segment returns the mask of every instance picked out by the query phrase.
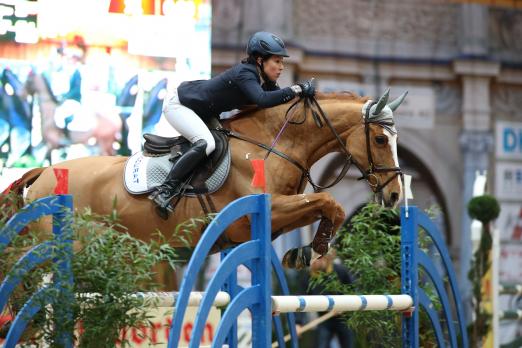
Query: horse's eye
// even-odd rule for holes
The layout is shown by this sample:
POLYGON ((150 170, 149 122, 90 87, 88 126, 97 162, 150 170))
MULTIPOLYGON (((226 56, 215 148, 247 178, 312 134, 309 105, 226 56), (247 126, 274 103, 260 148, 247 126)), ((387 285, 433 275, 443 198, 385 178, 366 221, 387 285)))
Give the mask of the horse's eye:
POLYGON ((380 145, 384 145, 388 143, 388 137, 384 135, 378 135, 380 136, 376 136, 375 139, 376 143, 380 145))

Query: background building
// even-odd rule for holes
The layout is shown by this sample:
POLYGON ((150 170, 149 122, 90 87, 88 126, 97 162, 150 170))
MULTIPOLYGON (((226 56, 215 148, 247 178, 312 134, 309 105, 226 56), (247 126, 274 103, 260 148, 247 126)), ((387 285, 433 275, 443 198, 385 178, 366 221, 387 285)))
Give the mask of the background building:
MULTIPOLYGON (((501 203, 502 213, 497 222, 502 242, 500 270, 501 281, 522 282, 522 253, 520 219, 522 215, 522 36, 522 6, 520 1, 493 1, 389 0, 385 1, 337 0, 220 0, 213 3, 212 46, 212 72, 217 73, 237 62, 244 56, 244 48, 249 35, 261 29, 280 34, 290 48, 291 57, 287 61, 284 75, 280 82, 282 86, 315 77, 320 91, 352 90, 361 95, 377 97, 389 86, 393 98, 408 89, 410 95, 396 113, 399 132, 399 153, 401 168, 413 177, 414 204, 426 209, 435 205, 440 209, 439 220, 458 266, 463 295, 468 295, 470 290, 467 273, 472 252, 472 239, 466 205, 471 196, 476 172, 488 171, 488 192, 495 194, 501 203)), ((365 184, 354 180, 359 174, 353 171, 340 183, 330 190, 349 213, 368 200, 369 191, 365 184)), ((324 184, 334 178, 342 163, 334 155, 324 159, 314 167, 314 177, 324 184)))
MULTIPOLYGON (((169 134, 170 127, 157 127, 167 79, 174 84, 186 79, 207 78, 228 68, 244 58, 247 38, 257 30, 276 32, 287 44, 290 54, 280 85, 285 86, 314 77, 319 91, 353 91, 361 95, 375 97, 391 86, 391 98, 408 89, 409 95, 397 112, 400 164, 404 171, 413 176, 413 203, 423 208, 439 207, 438 222, 443 229, 458 269, 462 293, 466 297, 470 290, 467 273, 476 235, 472 235, 466 205, 472 195, 476 173, 487 171, 489 191, 500 200, 502 211, 497 223, 501 238, 500 277, 503 282, 522 283, 522 39, 522 0, 506 0, 193 0, 66 0, 0 0, 0 165, 31 166, 20 162, 28 153, 37 158, 44 139, 44 113, 33 104, 33 113, 29 117, 25 109, 13 106, 16 89, 22 89, 31 71, 57 73, 51 83, 59 87, 62 59, 81 58, 85 98, 97 101, 85 105, 98 107, 96 114, 107 113, 128 127, 121 132, 127 137, 114 150, 122 154, 139 149, 143 131, 169 134)), ((349 214, 370 199, 370 192, 365 183, 355 181, 359 174, 353 170, 331 191, 349 214)), ((313 166, 313 176, 322 184, 330 182, 340 170, 340 159, 332 154, 313 166)), ((311 228, 282 237, 282 243, 291 244, 294 238, 308 240, 315 230, 311 228)), ((518 306, 519 297, 504 297, 502 306, 513 309, 518 306)), ((502 338, 506 341, 515 334, 517 324, 507 324, 502 338)), ((7 175, 4 170, 1 183, 5 185, 20 174, 7 175)), ((92 146, 88 138, 83 145, 92 146)), ((76 152, 77 156, 93 152, 76 152)), ((66 155, 73 154, 72 145, 66 155)))

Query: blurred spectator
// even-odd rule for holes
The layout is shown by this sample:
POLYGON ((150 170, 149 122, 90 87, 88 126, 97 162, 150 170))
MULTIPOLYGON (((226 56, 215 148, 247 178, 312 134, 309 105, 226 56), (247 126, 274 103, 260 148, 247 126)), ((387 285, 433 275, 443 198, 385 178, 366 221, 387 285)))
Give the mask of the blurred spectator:
POLYGON ((61 102, 69 99, 74 100, 81 103, 81 86, 82 84, 81 67, 83 59, 83 53, 81 50, 74 48, 66 48, 63 53, 66 63, 66 68, 70 74, 69 85, 69 89, 66 93, 62 94, 59 98, 61 102))
POLYGON ((57 126, 61 128, 66 128, 68 124, 72 122, 75 116, 78 117, 81 110, 82 94, 82 70, 84 55, 84 50, 78 47, 59 47, 58 52, 61 62, 57 74, 53 74, 51 82, 57 101, 59 105, 55 113, 55 121, 57 126))
MULTIPOLYGON (((321 273, 328 273, 335 272, 340 282, 344 284, 348 284, 352 282, 352 277, 347 268, 340 263, 335 261, 335 254, 329 253, 314 264, 314 267, 310 267, 309 272, 302 272, 299 277, 300 287, 307 290, 307 295, 341 295, 343 294, 326 291, 321 285, 310 286, 310 279, 317 276, 321 273)), ((334 338, 337 338, 341 348, 346 348, 355 347, 353 332, 348 328, 343 317, 338 315, 319 324, 315 330, 313 348, 329 348, 333 346, 334 338)), ((306 313, 296 313, 296 325, 303 326, 308 321, 306 313)), ((328 312, 321 312, 317 315, 322 316, 328 312)))

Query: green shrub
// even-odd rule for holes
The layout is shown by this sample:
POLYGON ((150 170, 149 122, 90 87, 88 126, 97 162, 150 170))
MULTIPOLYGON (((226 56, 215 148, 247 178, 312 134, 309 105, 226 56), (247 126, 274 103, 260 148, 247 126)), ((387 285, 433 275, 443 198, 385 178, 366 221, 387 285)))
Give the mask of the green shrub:
POLYGON ((478 196, 471 199, 468 204, 468 213, 471 218, 479 221, 486 224, 493 220, 497 218, 500 212, 500 206, 498 202, 494 196, 489 195, 485 194, 485 195, 478 196))
MULTIPOLYGON (((312 277, 311 286, 320 286, 325 289, 324 293, 361 294, 401 294, 401 249, 400 214, 398 210, 385 208, 372 202, 362 208, 339 233, 335 246, 336 253, 344 265, 353 275, 354 280, 351 284, 341 283, 334 273, 327 274, 323 273, 317 277, 312 277)), ((357 347, 400 347, 402 343, 401 336, 401 325, 402 313, 395 311, 356 311, 343 314, 347 324, 356 333, 357 347)), ((423 347, 431 347, 435 341, 434 334, 426 313, 420 311, 420 322, 423 328, 420 333, 421 342, 423 347)), ((440 308, 440 304, 434 296, 434 287, 430 284, 423 284, 424 289, 436 308, 440 308)), ((419 242, 422 246, 426 245, 426 236, 420 235, 419 242)), ((421 271, 418 279, 423 279, 421 271)))
MULTIPOLYGON (((147 243, 132 237, 126 232, 124 227, 118 224, 115 216, 105 217, 86 211, 80 214, 76 214, 71 222, 75 251, 72 263, 74 282, 73 288, 65 289, 78 295, 65 299, 63 294, 53 291, 48 294, 57 304, 53 309, 48 306, 33 320, 30 333, 34 340, 46 346, 59 347, 56 337, 60 331, 71 331, 75 324, 81 323, 82 335, 75 338, 80 347, 114 347, 123 328, 136 327, 148 323, 148 315, 142 299, 128 295, 141 291, 155 291, 159 285, 155 281, 152 269, 154 265, 166 262, 173 266, 177 263, 175 252, 160 234, 147 243), (44 319, 52 317, 52 311, 60 312, 71 309, 72 317, 67 320, 63 319, 53 325, 44 319), (97 294, 92 296, 77 296, 83 293, 97 294)), ((24 277, 23 286, 17 290, 11 306, 16 312, 34 291, 41 287, 44 276, 56 271, 56 264, 50 262, 24 277)), ((0 274, 7 274, 22 252, 30 247, 39 243, 40 235, 33 231, 27 235, 16 237, 6 255, 0 258, 0 274)), ((63 247, 54 247, 51 252, 53 257, 59 257, 64 252, 63 247)), ((125 346, 127 342, 121 342, 121 346, 125 346)))
MULTIPOLYGON (((325 288, 325 293, 331 292, 349 294, 399 294, 401 290, 401 284, 400 267, 401 263, 400 246, 400 220, 398 211, 384 208, 375 204, 369 204, 361 209, 351 220, 349 225, 342 229, 339 233, 335 247, 337 255, 352 273, 355 280, 350 284, 340 283, 334 273, 323 274, 319 277, 312 278, 312 286, 318 285, 325 288)), ((347 312, 344 315, 347 325, 356 333, 359 346, 377 346, 384 341, 388 347, 400 346, 400 334, 398 330, 401 317, 397 312, 385 311, 374 312, 370 311, 347 312)))
POLYGON ((473 322, 468 325, 468 331, 471 346, 480 346, 490 329, 492 321, 492 316, 489 310, 484 308, 483 299, 483 288, 482 281, 488 272, 491 266, 490 257, 492 246, 492 237, 490 229, 490 222, 497 218, 500 213, 500 205, 494 196, 486 194, 471 199, 468 204, 468 213, 471 218, 480 221, 482 224, 481 236, 479 244, 473 255, 468 273, 468 278, 472 284, 472 308, 474 315, 473 322))

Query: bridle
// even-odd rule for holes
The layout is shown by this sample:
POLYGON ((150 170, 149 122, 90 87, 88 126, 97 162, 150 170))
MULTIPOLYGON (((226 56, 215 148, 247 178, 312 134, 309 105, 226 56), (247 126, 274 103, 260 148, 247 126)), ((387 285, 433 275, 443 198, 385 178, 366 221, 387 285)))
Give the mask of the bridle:
POLYGON ((376 102, 369 103, 364 116, 364 122, 367 152, 369 166, 366 170, 359 162, 355 160, 347 148, 347 146, 333 126, 330 120, 320 106, 314 96, 310 97, 302 97, 290 106, 285 115, 285 122, 274 142, 271 146, 259 142, 245 135, 226 129, 220 129, 227 134, 235 138, 251 143, 268 151, 267 157, 271 152, 291 163, 302 171, 299 187, 301 187, 305 179, 309 182, 315 192, 333 187, 343 179, 352 164, 358 168, 362 176, 357 180, 366 180, 374 193, 379 193, 396 177, 403 174, 400 167, 380 167, 375 164, 371 153, 370 130, 370 124, 375 123, 389 130, 394 126, 393 122, 379 121, 375 121, 370 118, 370 109, 376 102), (325 123, 334 136, 342 151, 344 157, 344 161, 342 169, 338 176, 328 185, 321 185, 314 182, 310 174, 310 171, 297 161, 284 153, 274 148, 275 143, 288 124, 304 124, 308 113, 309 108, 313 118, 317 126, 322 129, 325 123), (290 112, 302 99, 304 102, 304 115, 302 120, 296 121, 292 121, 289 117, 290 112), (382 184, 376 174, 385 172, 396 172, 382 184))
POLYGON ((375 193, 381 192, 387 185, 399 175, 403 178, 403 174, 400 167, 380 167, 374 164, 371 150, 370 131, 370 124, 375 123, 386 129, 392 133, 396 133, 393 129, 394 125, 394 121, 386 121, 382 120, 378 121, 372 121, 370 117, 370 113, 372 106, 376 104, 373 100, 366 108, 364 119, 366 144, 367 146, 367 154, 369 167, 365 172, 358 163, 354 161, 355 164, 363 175, 359 180, 365 179, 375 193), (395 174, 387 179, 384 183, 380 183, 379 177, 374 173, 385 173, 388 172, 394 172, 395 174), (374 178, 375 182, 373 184, 370 178, 374 178))

